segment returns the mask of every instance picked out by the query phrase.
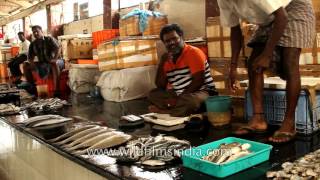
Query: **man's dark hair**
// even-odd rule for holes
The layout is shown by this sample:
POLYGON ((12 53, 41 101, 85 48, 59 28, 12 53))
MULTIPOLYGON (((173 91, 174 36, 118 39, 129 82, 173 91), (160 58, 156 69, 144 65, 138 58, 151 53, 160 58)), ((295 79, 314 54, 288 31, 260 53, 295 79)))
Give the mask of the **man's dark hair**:
POLYGON ((24 32, 18 32, 18 35, 23 35, 24 37, 24 32))
POLYGON ((183 32, 183 31, 178 24, 168 24, 164 26, 161 30, 160 34, 160 38, 163 42, 163 38, 164 34, 166 34, 170 32, 174 31, 181 37, 182 37, 184 33, 183 32))
POLYGON ((35 25, 30 28, 33 30, 38 29, 42 31, 42 27, 38 25, 35 25))

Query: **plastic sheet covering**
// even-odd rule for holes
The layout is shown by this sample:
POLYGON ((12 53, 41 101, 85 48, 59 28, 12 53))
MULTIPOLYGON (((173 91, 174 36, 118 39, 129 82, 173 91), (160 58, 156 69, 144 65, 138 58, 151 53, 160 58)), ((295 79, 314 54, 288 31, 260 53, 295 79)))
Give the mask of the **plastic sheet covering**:
POLYGON ((156 66, 146 66, 144 67, 130 68, 126 69, 109 71, 103 72, 98 81, 97 86, 99 86, 101 90, 101 94, 104 99, 110 101, 121 102, 141 98, 148 96, 149 91, 156 87, 154 82, 156 73, 156 66))
POLYGON ((76 93, 89 93, 90 89, 96 84, 95 80, 95 76, 99 75, 100 73, 97 65, 87 64, 72 64, 72 65, 69 71, 69 79, 68 84, 71 90, 76 93))

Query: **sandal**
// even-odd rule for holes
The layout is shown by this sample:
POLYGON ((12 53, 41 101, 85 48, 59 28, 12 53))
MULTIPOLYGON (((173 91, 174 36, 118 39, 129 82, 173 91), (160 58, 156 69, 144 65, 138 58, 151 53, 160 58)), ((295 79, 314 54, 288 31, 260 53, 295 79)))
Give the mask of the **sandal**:
POLYGON ((268 140, 271 142, 279 144, 286 143, 291 141, 295 139, 296 135, 296 132, 293 133, 289 132, 284 132, 276 131, 268 140))
POLYGON ((258 129, 251 127, 247 125, 239 127, 236 131, 233 132, 233 134, 237 135, 241 135, 256 134, 263 134, 267 132, 267 130, 265 129, 258 129), (244 131, 244 133, 236 133, 240 131, 244 131))
MULTIPOLYGON (((241 135, 256 134, 263 134, 267 132, 267 129, 257 129, 252 127, 248 125, 243 125, 245 126, 240 126, 237 130, 232 133, 236 135, 241 135), (236 133, 240 131, 246 131, 243 133, 236 133)), ((263 113, 253 113, 253 115, 258 115, 262 116, 265 114, 263 113)))

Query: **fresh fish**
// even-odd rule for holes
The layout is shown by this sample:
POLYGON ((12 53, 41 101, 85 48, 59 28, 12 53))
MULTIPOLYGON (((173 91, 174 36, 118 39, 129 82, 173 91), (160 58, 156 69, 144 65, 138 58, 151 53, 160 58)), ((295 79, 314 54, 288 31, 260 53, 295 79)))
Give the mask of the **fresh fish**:
POLYGON ((63 139, 67 138, 79 132, 83 131, 87 129, 89 129, 93 127, 98 127, 95 125, 85 125, 85 126, 78 128, 75 129, 61 135, 53 139, 47 140, 50 142, 54 142, 59 141, 63 139))
POLYGON ((91 137, 95 137, 100 134, 104 134, 103 133, 112 131, 115 129, 107 128, 101 128, 103 129, 99 129, 98 131, 91 133, 79 138, 80 139, 77 139, 71 143, 64 146, 62 147, 65 148, 70 148, 87 140, 93 138, 91 137))
POLYGON ((116 133, 111 131, 109 132, 105 132, 96 136, 86 140, 74 146, 66 148, 67 151, 72 151, 82 148, 87 148, 94 145, 99 142, 115 134, 116 133))
POLYGON ((165 162, 160 160, 148 160, 144 161, 140 164, 151 166, 160 166, 165 165, 165 162))
POLYGON ((34 127, 45 126, 49 125, 62 123, 74 120, 71 118, 62 118, 60 119, 51 119, 40 121, 36 122, 38 123, 33 123, 31 127, 34 128, 34 127))
POLYGON ((48 115, 44 115, 32 117, 27 119, 26 121, 22 122, 25 126, 32 126, 32 122, 33 123, 40 121, 51 119, 54 119, 63 118, 63 117, 59 115, 54 115, 50 114, 48 115))
POLYGON ((74 152, 74 154, 79 155, 86 154, 88 150, 93 149, 99 149, 108 148, 122 144, 126 142, 131 139, 131 136, 126 134, 121 133, 117 133, 101 141, 86 149, 81 151, 78 151, 74 152))
POLYGON ((97 127, 93 127, 89 129, 87 129, 83 131, 77 133, 61 141, 55 143, 58 145, 61 145, 75 140, 81 137, 94 132, 100 129, 100 128, 98 125, 97 127))
POLYGON ((251 152, 246 150, 244 151, 239 151, 239 152, 232 155, 225 161, 222 163, 227 163, 237 159, 248 155, 252 153, 251 152))

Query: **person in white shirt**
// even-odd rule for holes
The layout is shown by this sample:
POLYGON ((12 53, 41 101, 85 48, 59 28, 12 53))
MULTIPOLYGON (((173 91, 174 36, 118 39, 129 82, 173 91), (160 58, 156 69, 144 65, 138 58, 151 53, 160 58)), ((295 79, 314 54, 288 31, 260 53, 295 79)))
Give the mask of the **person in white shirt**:
POLYGON ((253 109, 253 116, 247 125, 240 128, 233 133, 240 135, 267 131, 267 123, 264 116, 263 105, 263 85, 264 83, 263 72, 269 68, 276 73, 283 79, 287 81, 286 88, 287 105, 285 114, 282 125, 268 140, 275 143, 281 143, 291 141, 295 136, 295 110, 301 88, 301 83, 299 69, 299 57, 301 52, 301 48, 307 48, 312 47, 315 35, 315 18, 311 0, 248 0, 244 1, 240 0, 218 0, 220 11, 220 18, 222 26, 231 27, 231 41, 232 53, 230 69, 230 86, 231 90, 236 90, 235 82, 237 63, 243 40, 241 29, 239 24, 242 20, 259 26, 257 30, 248 44, 248 46, 254 48, 248 61, 249 87, 252 99, 253 109))
POLYGON ((20 41, 21 41, 19 45, 19 51, 18 55, 12 58, 8 64, 8 66, 10 69, 11 74, 14 80, 15 85, 16 84, 18 84, 22 81, 21 80, 22 73, 20 69, 20 64, 27 60, 27 56, 29 48, 30 42, 27 40, 26 39, 23 32, 19 32, 18 35, 20 41))

